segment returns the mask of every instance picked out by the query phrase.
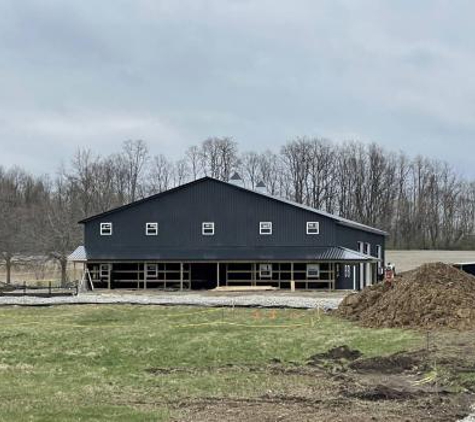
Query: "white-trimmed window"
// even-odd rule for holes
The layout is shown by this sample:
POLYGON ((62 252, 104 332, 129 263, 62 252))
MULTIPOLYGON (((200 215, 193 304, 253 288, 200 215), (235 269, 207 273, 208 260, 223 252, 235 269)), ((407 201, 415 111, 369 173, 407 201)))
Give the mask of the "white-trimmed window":
POLYGON ((101 264, 100 267, 100 278, 108 278, 110 273, 110 264, 101 264))
POLYGON ((112 235, 113 231, 113 224, 110 222, 106 222, 104 223, 100 223, 100 235, 103 236, 108 236, 112 235))
POLYGON ((146 264, 146 277, 149 278, 157 278, 158 276, 158 264, 154 263, 150 263, 146 264))
POLYGON ((307 278, 319 278, 320 276, 320 265, 318 264, 307 264, 306 268, 307 278))
POLYGON ((364 253, 364 243, 360 241, 358 242, 357 243, 357 248, 360 253, 364 253))
POLYGON ((350 265, 345 265, 344 268, 344 277, 347 278, 351 278, 352 270, 350 265))
POLYGON ((262 235, 272 235, 272 222, 260 222, 259 225, 259 234, 262 235))
POLYGON ((271 279, 272 277, 272 264, 260 264, 259 267, 259 274, 261 279, 271 279))
POLYGON ((319 233, 319 222, 307 222, 306 225, 306 234, 309 235, 318 235, 319 233))
POLYGON ((158 223, 156 222, 147 222, 145 226, 145 232, 147 236, 157 236, 158 234, 158 223))
POLYGON ((215 232, 214 222, 203 222, 202 225, 202 235, 208 236, 212 236, 216 233, 215 232))

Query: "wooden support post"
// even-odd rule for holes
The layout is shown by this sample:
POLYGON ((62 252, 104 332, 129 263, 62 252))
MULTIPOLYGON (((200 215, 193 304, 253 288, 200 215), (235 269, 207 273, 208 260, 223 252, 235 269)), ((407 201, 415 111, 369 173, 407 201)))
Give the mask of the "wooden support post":
POLYGON ((229 280, 228 271, 228 263, 225 264, 226 281, 226 286, 228 286, 228 278, 229 280))
POLYGON ((220 287, 220 264, 221 263, 217 262, 217 287, 220 287))
POLYGON ((184 290, 183 289, 183 262, 180 262, 180 291, 184 290))
POLYGON ((294 264, 295 263, 291 262, 291 279, 290 281, 291 291, 295 291, 295 287, 294 270, 294 264))
POLYGON ((110 265, 112 264, 108 264, 108 278, 107 276, 108 289, 111 290, 111 270, 110 265))
POLYGON ((144 268, 143 266, 144 272, 144 290, 147 289, 147 264, 148 263, 144 262, 144 268))
POLYGON ((334 263, 330 263, 330 276, 329 291, 333 290, 332 289, 332 287, 335 281, 335 265, 334 263))

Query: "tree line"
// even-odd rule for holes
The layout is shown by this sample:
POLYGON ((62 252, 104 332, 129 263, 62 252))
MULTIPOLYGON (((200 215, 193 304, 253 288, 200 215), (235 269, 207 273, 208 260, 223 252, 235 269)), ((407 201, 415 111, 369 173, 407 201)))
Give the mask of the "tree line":
POLYGON ((20 167, 0 168, 0 261, 7 267, 7 281, 14 257, 41 255, 57 260, 62 270, 62 279, 66 278, 67 255, 82 242, 82 231, 77 222, 84 218, 205 176, 229 181, 234 172, 238 172, 247 188, 254 189, 259 182, 263 182, 269 194, 284 198, 388 231, 388 247, 404 249, 447 249, 472 247, 475 218, 475 181, 462 178, 452 166, 443 161, 388 151, 377 145, 358 142, 338 143, 318 138, 295 138, 277 150, 239 152, 239 144, 229 137, 211 138, 189 148, 181 158, 172 161, 164 154, 152 155, 145 141, 133 140, 124 142, 120 151, 109 155, 100 155, 89 149, 79 149, 67 164, 51 175, 35 176, 20 167))

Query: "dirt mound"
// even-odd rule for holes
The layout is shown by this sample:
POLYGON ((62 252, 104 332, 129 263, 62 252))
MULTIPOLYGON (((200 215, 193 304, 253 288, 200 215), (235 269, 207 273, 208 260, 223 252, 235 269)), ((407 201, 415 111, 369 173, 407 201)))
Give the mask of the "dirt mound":
POLYGON ((389 373, 393 374, 402 373, 408 371, 418 371, 425 368, 428 357, 428 352, 424 350, 413 352, 402 352, 386 356, 378 356, 364 359, 360 359, 350 363, 349 367, 359 372, 368 372, 389 373))
POLYGON ((361 352, 357 350, 351 350, 348 346, 345 345, 341 346, 335 347, 323 353, 316 354, 310 357, 309 364, 312 365, 318 365, 323 362, 330 361, 338 361, 342 362, 347 361, 352 361, 357 359, 362 356, 361 352))
POLYGON ((416 397, 422 393, 415 394, 417 393, 401 390, 396 389, 383 385, 378 385, 363 391, 349 392, 344 393, 344 396, 350 398, 356 398, 361 400, 370 401, 393 400, 407 400, 416 397))
POLYGON ((345 298, 337 310, 337 314, 368 327, 406 327, 431 329, 444 327, 462 330, 475 329, 475 277, 444 263, 424 264, 415 270, 403 274, 395 279, 391 286, 387 286, 383 283, 368 287, 361 292, 350 295, 345 298))

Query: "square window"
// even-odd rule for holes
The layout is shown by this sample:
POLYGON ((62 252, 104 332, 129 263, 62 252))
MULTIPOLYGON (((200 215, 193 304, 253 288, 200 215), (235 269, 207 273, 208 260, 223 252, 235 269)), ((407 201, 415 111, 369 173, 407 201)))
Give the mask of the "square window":
POLYGON ((158 223, 154 222, 148 222, 150 223, 146 223, 146 235, 149 236, 157 236, 158 234, 158 223))
POLYGON ((272 264, 260 264, 259 267, 259 274, 261 279, 271 279, 272 277, 272 264))
POLYGON ((146 277, 149 278, 157 278, 158 276, 158 264, 147 264, 146 267, 146 277))
POLYGON ((210 236, 214 235, 214 222, 203 222, 202 225, 202 235, 205 235, 210 236))
POLYGON ((306 234, 309 235, 318 235, 319 233, 319 222, 307 222, 306 225, 306 234))
POLYGON ((320 276, 320 265, 318 264, 307 264, 307 278, 319 278, 320 276))
POLYGON ((108 264, 101 264, 100 267, 100 278, 107 278, 109 277, 110 269, 110 265, 108 264))
POLYGON ((345 278, 351 278, 351 272, 352 274, 351 267, 350 265, 345 265, 344 270, 344 274, 345 278))
POLYGON ((108 236, 112 235, 113 230, 112 227, 113 227, 112 223, 100 223, 100 235, 103 236, 108 236))
POLYGON ((271 235, 272 233, 272 222, 260 222, 259 225, 259 231, 260 235, 271 235))

